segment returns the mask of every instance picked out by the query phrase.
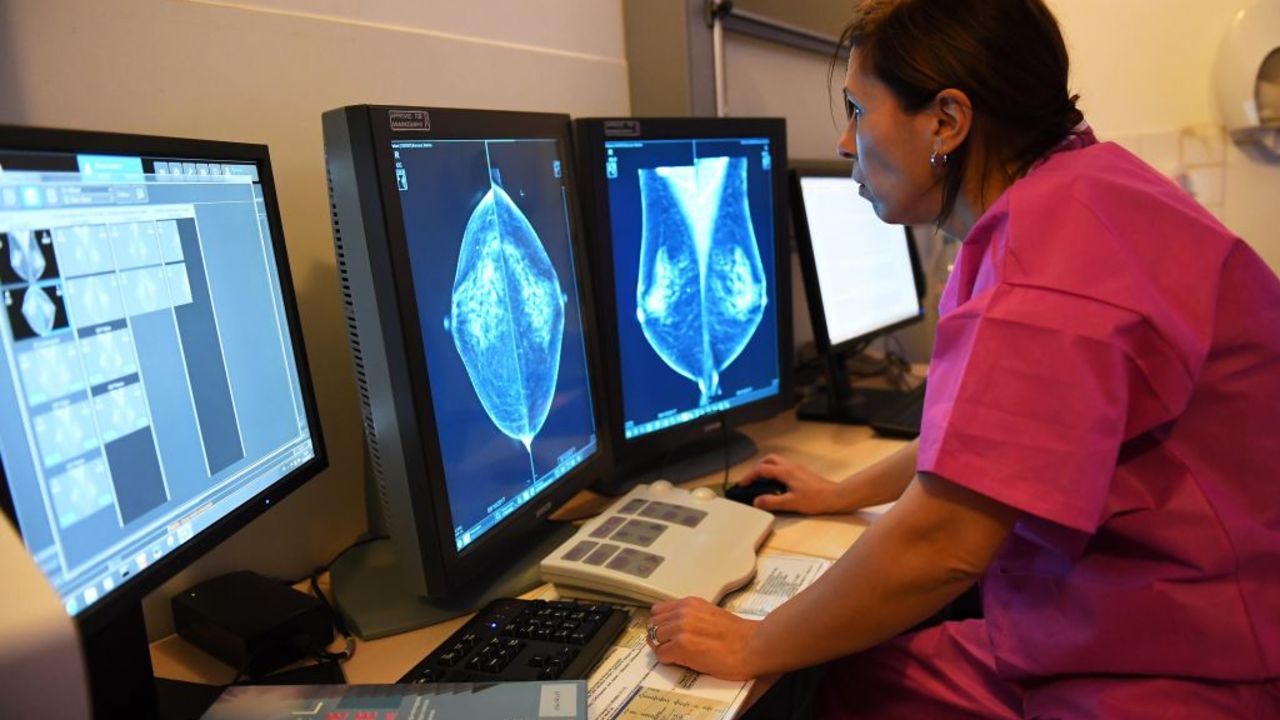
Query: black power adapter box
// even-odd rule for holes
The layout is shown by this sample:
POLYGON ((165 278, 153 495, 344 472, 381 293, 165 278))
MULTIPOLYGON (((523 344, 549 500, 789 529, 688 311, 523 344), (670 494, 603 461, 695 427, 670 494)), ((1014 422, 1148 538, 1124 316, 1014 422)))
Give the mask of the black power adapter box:
POLYGON ((260 676, 300 659, 323 651, 333 641, 333 624, 331 611, 317 598, 250 571, 236 571, 204 581, 174 597, 171 604, 176 633, 186 641, 251 677, 260 676))

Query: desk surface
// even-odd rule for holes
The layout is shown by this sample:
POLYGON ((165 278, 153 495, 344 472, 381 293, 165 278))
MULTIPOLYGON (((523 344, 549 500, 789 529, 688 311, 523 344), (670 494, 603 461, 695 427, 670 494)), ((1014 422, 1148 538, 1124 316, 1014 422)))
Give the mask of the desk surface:
MULTIPOLYGON (((759 456, 777 452, 806 465, 825 476, 836 480, 895 451, 903 442, 876 437, 865 426, 851 426, 797 421, 790 412, 770 420, 745 426, 741 429, 757 443, 759 456)), ((349 683, 393 683, 467 620, 467 616, 402 634, 359 643, 357 654, 343 666, 349 683)), ((868 518, 860 514, 823 517, 779 516, 764 548, 837 559, 867 527, 868 518)), ((230 683, 234 671, 172 634, 152 644, 151 653, 156 676, 212 684, 230 683)), ((604 509, 614 500, 586 490, 574 498, 561 512, 573 516, 592 514, 604 509)), ((686 487, 721 483, 723 475, 719 472, 687 483, 686 487)), ((731 482, 749 470, 755 459, 730 468, 731 482)))

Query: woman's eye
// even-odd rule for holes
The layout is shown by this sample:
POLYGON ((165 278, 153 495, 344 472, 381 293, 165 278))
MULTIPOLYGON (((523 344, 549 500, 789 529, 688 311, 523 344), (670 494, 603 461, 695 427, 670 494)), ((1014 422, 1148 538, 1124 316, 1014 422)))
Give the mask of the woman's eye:
POLYGON ((846 97, 844 103, 845 105, 846 119, 851 121, 862 116, 862 110, 846 97))

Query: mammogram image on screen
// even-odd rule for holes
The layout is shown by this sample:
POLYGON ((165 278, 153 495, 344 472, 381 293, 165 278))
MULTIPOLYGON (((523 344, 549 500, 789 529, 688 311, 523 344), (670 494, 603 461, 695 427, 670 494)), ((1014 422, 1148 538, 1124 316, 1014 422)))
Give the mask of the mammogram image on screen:
POLYGON ((701 157, 689 165, 638 169, 643 224, 636 295, 636 317, 649 344, 670 368, 697 384, 703 406, 719 393, 719 375, 739 356, 759 327, 767 304, 766 278, 752 224, 747 188, 747 159, 742 157, 701 157))
POLYGON ((464 231, 452 292, 451 311, 446 323, 473 387, 489 418, 506 435, 521 442, 529 453, 531 473, 536 480, 531 445, 547 418, 557 383, 564 332, 566 298, 555 269, 535 229, 513 199, 505 192, 495 169, 492 186, 473 209, 464 231))
POLYGON ((579 291, 576 278, 562 143, 553 138, 404 140, 392 144, 413 290, 414 310, 425 356, 432 422, 442 465, 457 550, 468 546, 596 452, 595 428, 579 291))

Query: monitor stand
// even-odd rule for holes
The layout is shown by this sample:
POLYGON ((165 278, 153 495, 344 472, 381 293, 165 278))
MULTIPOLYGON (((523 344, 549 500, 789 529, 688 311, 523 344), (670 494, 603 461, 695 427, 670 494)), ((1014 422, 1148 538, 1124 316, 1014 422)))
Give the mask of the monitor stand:
POLYGON ((573 524, 548 521, 540 538, 531 539, 518 557, 511 557, 490 575, 475 580, 460 592, 444 600, 433 600, 417 595, 404 587, 397 559, 390 540, 383 538, 354 547, 335 561, 330 570, 331 589, 335 606, 350 630, 362 640, 370 640, 438 623, 476 611, 493 599, 517 596, 542 584, 539 566, 542 559, 573 536, 577 528, 573 524))
POLYGON ((797 419, 809 421, 850 424, 867 424, 871 419, 894 407, 902 401, 905 393, 899 390, 866 388, 853 388, 845 367, 844 353, 830 352, 825 355, 826 375, 826 392, 810 399, 796 409, 797 419))
POLYGON ((647 467, 633 472, 619 471, 593 485, 592 489, 604 495, 613 496, 623 495, 636 485, 648 483, 661 479, 677 484, 715 473, 722 472, 727 465, 731 467, 754 456, 758 447, 747 435, 735 430, 729 430, 724 434, 711 434, 697 441, 669 453, 660 465, 647 467))

